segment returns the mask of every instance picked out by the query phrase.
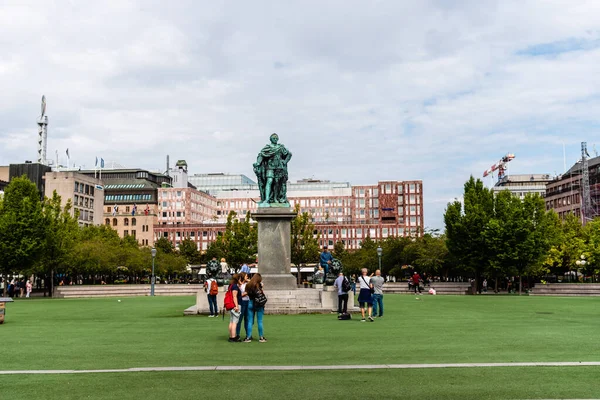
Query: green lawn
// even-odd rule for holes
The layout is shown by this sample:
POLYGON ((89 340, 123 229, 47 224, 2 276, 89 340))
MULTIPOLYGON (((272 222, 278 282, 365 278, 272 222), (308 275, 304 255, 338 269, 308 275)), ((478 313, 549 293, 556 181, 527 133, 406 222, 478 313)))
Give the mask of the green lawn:
MULTIPOLYGON (((570 361, 600 361, 599 320, 600 298, 569 298, 496 296, 426 296, 386 295, 385 316, 375 322, 339 321, 332 315, 265 316, 265 333, 269 343, 227 343, 227 321, 200 316, 183 317, 183 310, 195 302, 193 297, 123 298, 120 303, 115 299, 48 300, 37 299, 21 300, 7 305, 7 321, 0 328, 0 370, 45 369, 94 369, 165 366, 238 365, 296 365, 570 361)), ((600 367, 532 367, 526 368, 430 369, 410 370, 251 372, 166 372, 82 375, 0 376, 0 399, 7 384, 21 388, 14 398, 36 398, 33 391, 42 388, 46 398, 184 398, 212 394, 207 398, 231 398, 230 380, 244 381, 243 387, 263 391, 266 398, 294 397, 301 392, 305 398, 336 398, 340 397, 383 398, 583 398, 600 397, 600 367)))

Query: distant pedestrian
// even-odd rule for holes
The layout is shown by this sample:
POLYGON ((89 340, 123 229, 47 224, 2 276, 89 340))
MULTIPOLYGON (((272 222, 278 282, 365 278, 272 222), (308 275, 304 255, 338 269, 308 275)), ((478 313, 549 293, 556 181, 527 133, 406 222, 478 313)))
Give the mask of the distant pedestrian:
POLYGON ((338 296, 338 307, 337 309, 338 315, 347 314, 348 295, 347 286, 349 283, 347 279, 342 272, 340 272, 334 283, 334 287, 337 288, 338 296))
POLYGON ((487 279, 484 279, 482 283, 483 291, 485 293, 487 293, 487 288, 488 284, 487 279))
POLYGON ((206 280, 204 284, 205 292, 207 293, 207 297, 209 305, 210 314, 209 317, 214 317, 218 316, 218 308, 217 301, 218 289, 218 285, 217 280, 211 277, 206 280))
POLYGON ((420 282, 421 278, 419 274, 415 271, 412 278, 413 282, 413 285, 415 294, 417 294, 417 290, 420 294, 421 293, 420 282))
POLYGON ((224 275, 228 273, 229 273, 229 267, 227 263, 225 258, 221 258, 220 263, 221 267, 221 271, 224 275))
POLYGON ((32 291, 32 285, 30 281, 31 280, 27 280, 26 285, 26 298, 29 298, 32 291))
POLYGON ((264 304, 260 305, 259 302, 264 296, 262 278, 261 273, 255 273, 246 286, 246 291, 248 294, 250 300, 248 305, 247 318, 247 336, 244 341, 244 342, 248 343, 252 341, 252 334, 255 315, 257 321, 259 337, 259 342, 263 343, 268 341, 267 340, 264 335, 263 317, 264 315, 264 304))
POLYGON ((245 263, 241 266, 240 273, 250 274, 250 267, 245 263))
POLYGON ((20 279, 18 283, 19 291, 21 299, 22 298, 24 297, 25 293, 25 283, 24 279, 20 279))
POLYGON ((14 298, 15 288, 15 283, 13 278, 8 285, 8 296, 12 298, 13 296, 14 298))
POLYGON ((240 282, 237 274, 234 274, 230 281, 230 285, 228 290, 232 292, 234 304, 234 308, 230 310, 229 337, 229 342, 238 342, 242 341, 236 336, 236 330, 237 324, 240 318, 240 314, 241 292, 239 286, 240 282))
POLYGON ((383 277, 381 277, 381 271, 376 269, 375 275, 370 281, 373 286, 374 291, 373 296, 373 316, 376 317, 376 316, 381 317, 383 316, 383 286, 385 281, 383 277))
POLYGON ((353 294, 356 295, 356 281, 357 279, 356 274, 352 274, 351 277, 351 282, 353 294))
POLYGON ((240 318, 236 327, 236 338, 240 338, 241 327, 244 326, 246 333, 246 337, 248 337, 248 328, 247 323, 248 319, 247 315, 249 303, 250 299, 246 290, 247 284, 250 280, 248 276, 244 271, 239 274, 239 279, 240 283, 239 287, 242 294, 241 301, 240 318))
POLYGON ((372 290, 371 292, 373 286, 370 282, 371 277, 367 276, 367 269, 363 267, 361 276, 358 280, 360 286, 360 290, 358 300, 360 306, 362 318, 361 322, 365 322, 365 308, 368 308, 368 318, 370 322, 374 321, 372 317, 372 307, 373 303, 372 296, 372 290))

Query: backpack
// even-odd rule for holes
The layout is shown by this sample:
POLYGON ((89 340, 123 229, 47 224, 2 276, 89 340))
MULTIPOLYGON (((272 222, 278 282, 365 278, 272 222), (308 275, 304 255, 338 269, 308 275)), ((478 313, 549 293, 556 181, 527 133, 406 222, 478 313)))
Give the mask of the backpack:
POLYGON ((343 314, 342 314, 338 316, 338 320, 351 320, 351 314, 347 313, 343 314))
POLYGON ((224 302, 224 309, 228 310, 229 311, 235 308, 235 303, 233 297, 233 293, 230 286, 228 290, 225 295, 224 302))
POLYGON ((346 277, 345 276, 341 285, 341 288, 343 292, 348 292, 352 290, 352 287, 350 283, 346 277))
POLYGON ((218 285, 216 281, 217 280, 212 280, 209 291, 209 295, 217 295, 218 293, 218 285))

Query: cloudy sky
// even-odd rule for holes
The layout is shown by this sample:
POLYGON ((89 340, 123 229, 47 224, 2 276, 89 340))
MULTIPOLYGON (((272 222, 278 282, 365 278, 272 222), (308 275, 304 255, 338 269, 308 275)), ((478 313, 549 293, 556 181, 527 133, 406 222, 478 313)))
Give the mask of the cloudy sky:
POLYGON ((251 163, 271 132, 277 132, 294 155, 289 167, 292 181, 309 177, 366 184, 382 180, 423 179, 427 227, 443 228, 442 215, 448 201, 461 195, 463 182, 472 174, 476 177, 509 151, 517 155, 510 167, 510 173, 562 173, 564 143, 568 165, 577 160, 581 141, 599 145, 600 99, 600 1, 517 0, 264 1, 120 0, 112 1, 6 0, 0 2, 0 165, 37 159, 37 121, 42 93, 46 95, 49 120, 48 156, 54 159, 56 149, 63 163, 67 147, 75 163, 91 168, 97 156, 130 167, 164 169, 166 154, 173 160, 186 159, 192 172, 231 172, 253 176, 251 163))

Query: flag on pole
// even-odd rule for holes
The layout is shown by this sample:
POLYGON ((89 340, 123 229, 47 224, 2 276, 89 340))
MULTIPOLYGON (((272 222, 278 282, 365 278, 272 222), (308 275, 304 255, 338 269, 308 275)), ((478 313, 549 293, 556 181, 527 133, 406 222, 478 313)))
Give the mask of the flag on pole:
POLYGON ((99 166, 98 165, 98 157, 96 157, 95 163, 95 167, 99 166))
POLYGON ((104 168, 104 160, 105 159, 101 158, 101 163, 100 167, 103 168, 104 168))
POLYGON ((67 147, 66 151, 66 154, 68 158, 70 158, 69 153, 69 149, 67 147))
POLYGON ((146 216, 149 214, 150 208, 149 210, 149 205, 147 204, 145 209, 144 212, 146 216))
POLYGON ((118 211, 118 206, 115 204, 113 208, 113 216, 115 216, 118 211))
POLYGON ((132 216, 136 216, 135 215, 137 211, 137 205, 134 203, 132 211, 132 216))

